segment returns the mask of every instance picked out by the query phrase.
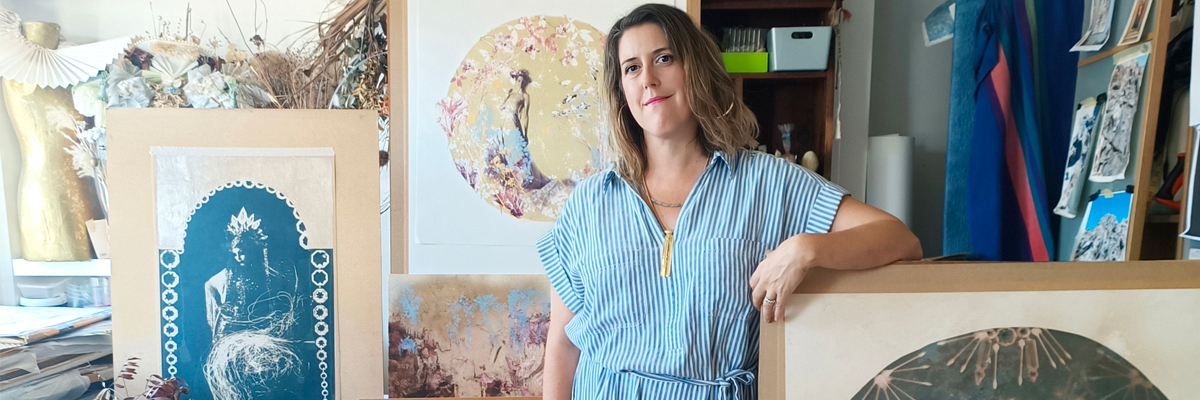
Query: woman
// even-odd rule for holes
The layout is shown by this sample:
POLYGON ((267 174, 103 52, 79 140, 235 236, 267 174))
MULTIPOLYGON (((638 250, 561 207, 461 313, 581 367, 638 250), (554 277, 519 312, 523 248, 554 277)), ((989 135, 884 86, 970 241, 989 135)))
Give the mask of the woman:
POLYGON ((574 191, 551 231, 538 242, 539 252, 554 289, 544 382, 544 399, 756 399, 755 373, 758 356, 758 323, 781 320, 788 297, 810 268, 861 269, 922 256, 918 241, 903 224, 889 215, 846 196, 844 191, 811 172, 772 156, 742 149, 753 142, 757 127, 753 114, 735 96, 731 79, 725 72, 717 45, 681 11, 664 5, 644 5, 614 24, 607 40, 605 72, 611 126, 618 157, 615 168, 585 180, 574 191))

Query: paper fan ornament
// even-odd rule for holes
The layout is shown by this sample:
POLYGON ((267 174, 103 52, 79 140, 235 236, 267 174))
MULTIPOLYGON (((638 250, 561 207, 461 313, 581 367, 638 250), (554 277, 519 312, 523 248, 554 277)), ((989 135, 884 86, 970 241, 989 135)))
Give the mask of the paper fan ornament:
POLYGON ((0 78, 6 79, 42 87, 65 87, 82 82, 96 75, 125 51, 131 39, 127 37, 103 41, 90 44, 51 49, 30 42, 21 34, 21 20, 17 14, 0 6, 0 78))

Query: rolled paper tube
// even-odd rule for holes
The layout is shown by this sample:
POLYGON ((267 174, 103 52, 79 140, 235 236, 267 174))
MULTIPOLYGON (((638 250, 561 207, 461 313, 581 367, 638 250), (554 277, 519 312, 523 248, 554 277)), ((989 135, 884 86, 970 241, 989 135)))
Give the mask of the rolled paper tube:
POLYGON ((866 203, 893 215, 911 227, 912 195, 913 138, 896 135, 869 137, 868 150, 868 166, 866 203))

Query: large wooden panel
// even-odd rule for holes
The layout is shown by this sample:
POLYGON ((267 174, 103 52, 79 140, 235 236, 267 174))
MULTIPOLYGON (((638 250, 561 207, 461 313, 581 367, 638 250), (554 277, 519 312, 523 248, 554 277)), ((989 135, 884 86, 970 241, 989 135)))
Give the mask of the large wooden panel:
MULTIPOLYGON (((1200 289, 1200 263, 1177 261, 1147 261, 1116 263, 979 263, 969 264, 909 263, 862 271, 839 271, 818 269, 811 272, 797 290, 783 323, 763 324, 761 328, 759 378, 760 399, 790 399, 805 395, 788 391, 789 369, 798 368, 799 363, 825 362, 787 356, 788 346, 796 348, 795 335, 788 327, 803 323, 812 313, 813 307, 821 308, 861 301, 876 295, 896 295, 888 298, 900 301, 924 294, 952 294, 948 298, 1022 298, 1021 291, 1037 297, 1039 293, 1061 293, 1063 299, 1078 295, 1082 298, 1104 297, 1110 292, 1114 298, 1136 291, 1150 290, 1149 295, 1165 293, 1156 289, 1200 289)), ((833 342, 801 343, 800 347, 809 346, 814 354, 842 353, 848 363, 862 356, 854 351, 858 343, 833 342)), ((907 331, 919 330, 920 321, 891 319, 890 315, 882 313, 863 321, 861 327, 880 326, 907 331)), ((1023 321, 1024 312, 1030 321, 1046 322, 1047 311, 1037 308, 1021 308, 1011 314, 1019 316, 1004 321, 1023 321)), ((1181 313, 1188 313, 1200 304, 1161 304, 1181 313)), ((923 311, 931 322, 943 318, 936 307, 923 311)), ((1113 305, 1094 304, 1100 314, 1113 305)), ((1194 298, 1194 292, 1182 292, 1184 300, 1194 298)), ((978 313, 986 313, 990 309, 981 304, 978 313)), ((1054 308, 1060 304, 1044 304, 1044 308, 1054 308)), ((861 383, 868 383, 868 374, 861 383)), ((1175 322, 1155 320, 1164 324, 1175 322)))
POLYGON ((156 221, 155 163, 150 151, 153 147, 231 148, 330 148, 334 154, 334 328, 334 364, 336 399, 356 399, 383 394, 384 371, 383 300, 380 241, 377 116, 375 110, 268 110, 254 109, 224 110, 112 108, 108 113, 108 137, 112 276, 113 290, 114 357, 117 368, 129 357, 141 358, 140 376, 132 381, 141 383, 148 374, 167 375, 161 366, 160 311, 156 221))

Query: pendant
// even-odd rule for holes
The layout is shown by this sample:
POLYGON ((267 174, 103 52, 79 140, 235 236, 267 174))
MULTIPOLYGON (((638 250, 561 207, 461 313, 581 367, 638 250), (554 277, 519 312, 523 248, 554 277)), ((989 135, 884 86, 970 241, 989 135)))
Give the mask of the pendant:
POLYGON ((673 249, 673 230, 664 230, 665 235, 662 253, 662 261, 660 271, 660 276, 664 278, 670 277, 671 269, 671 253, 673 249))

